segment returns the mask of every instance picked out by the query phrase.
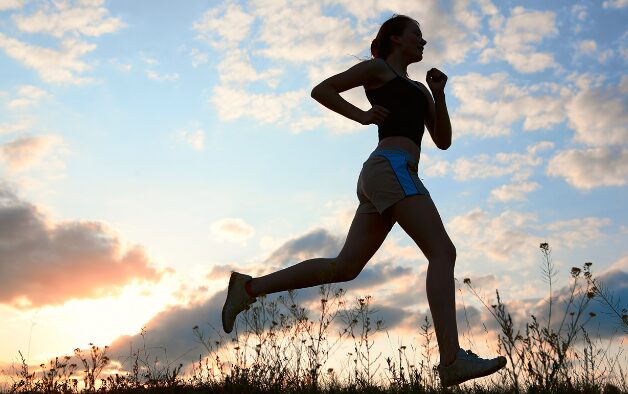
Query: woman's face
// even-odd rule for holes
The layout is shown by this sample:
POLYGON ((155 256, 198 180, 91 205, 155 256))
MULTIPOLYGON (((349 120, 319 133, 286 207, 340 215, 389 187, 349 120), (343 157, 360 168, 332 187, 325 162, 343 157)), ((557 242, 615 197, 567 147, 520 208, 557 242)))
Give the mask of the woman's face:
POLYGON ((412 62, 417 62, 423 59, 423 49, 427 42, 423 38, 422 33, 417 23, 413 22, 408 22, 401 36, 395 37, 398 44, 397 48, 403 52, 412 62))

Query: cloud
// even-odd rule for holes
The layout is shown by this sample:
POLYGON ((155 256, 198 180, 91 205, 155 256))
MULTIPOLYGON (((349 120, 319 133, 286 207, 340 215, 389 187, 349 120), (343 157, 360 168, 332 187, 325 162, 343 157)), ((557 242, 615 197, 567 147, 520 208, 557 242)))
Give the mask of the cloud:
POLYGON ((32 137, 19 137, 10 142, 0 145, 0 159, 6 163, 9 170, 13 172, 25 170, 38 164, 45 158, 58 153, 66 148, 62 138, 57 136, 34 136, 32 137))
POLYGON ((273 88, 278 84, 279 78, 283 72, 282 68, 278 67, 273 68, 263 71, 258 71, 251 65, 249 56, 247 51, 235 48, 230 50, 225 55, 222 61, 218 64, 217 69, 219 73, 221 83, 226 84, 231 84, 240 86, 257 81, 266 81, 268 85, 273 88))
POLYGON ((628 0, 608 0, 603 2, 603 8, 608 9, 606 8, 611 8, 620 9, 625 7, 628 6, 628 0))
POLYGON ((205 41, 212 46, 219 49, 233 48, 248 36, 251 26, 255 18, 252 14, 245 12, 240 6, 230 1, 220 6, 207 10, 203 15, 200 20, 193 24, 193 29, 198 32, 197 38, 205 41))
POLYGON ((536 182, 520 182, 516 183, 503 185, 495 189, 491 190, 491 200, 496 201, 502 202, 515 201, 526 201, 526 193, 529 193, 539 188, 540 184, 536 182))
POLYGON ((493 39, 494 47, 485 49, 480 56, 480 61, 485 64, 492 60, 504 60, 513 66, 518 72, 525 73, 539 72, 551 67, 559 67, 551 53, 537 51, 533 44, 537 44, 547 37, 555 37, 558 33, 555 23, 555 13, 550 11, 530 11, 520 6, 511 9, 511 16, 497 26, 492 26, 495 31, 493 39))
POLYGON ((564 121, 565 117, 564 110, 565 100, 573 94, 557 83, 543 83, 530 86, 519 86, 509 81, 510 77, 505 72, 498 72, 487 75, 483 75, 473 72, 465 75, 453 77, 451 88, 453 95, 461 102, 452 116, 452 126, 456 131, 457 135, 474 135, 482 137, 493 137, 509 135, 511 127, 517 122, 523 121, 523 131, 530 131, 550 128, 564 121))
POLYGON ((13 19, 20 30, 27 33, 44 33, 52 35, 53 37, 60 38, 69 33, 76 36, 83 35, 97 37, 107 33, 113 33, 126 26, 120 19, 109 17, 107 8, 103 7, 104 0, 98 0, 96 1, 79 1, 74 4, 67 2, 54 2, 54 7, 48 3, 44 3, 44 7, 39 9, 33 15, 14 15, 13 19))
POLYGON ((628 97, 625 93, 625 81, 624 77, 619 84, 613 84, 606 87, 601 86, 600 80, 594 81, 587 75, 571 76, 580 89, 566 104, 569 126, 575 130, 574 141, 593 146, 602 146, 628 144, 628 129, 626 125, 628 121, 628 97))
POLYGON ((571 248, 578 246, 586 246, 592 240, 597 239, 603 236, 601 228, 611 224, 611 220, 604 218, 588 217, 546 223, 547 230, 549 230, 554 240, 552 243, 561 245, 571 248))
POLYGON ((515 258, 514 256, 527 253, 531 250, 531 245, 536 245, 542 240, 539 236, 534 234, 533 226, 536 221, 536 214, 524 213, 506 210, 493 217, 478 207, 464 214, 455 217, 446 225, 450 231, 450 235, 457 247, 460 261, 465 261, 480 257, 488 258, 492 260, 504 263, 515 258))
POLYGON ((44 82, 53 83, 82 85, 92 83, 94 79, 77 75, 89 70, 93 67, 79 59, 96 49, 96 45, 81 41, 82 36, 98 37, 106 33, 113 33, 125 26, 119 19, 109 17, 107 8, 102 7, 104 0, 93 1, 79 1, 75 3, 61 1, 50 3, 44 3, 33 15, 12 15, 17 28, 26 33, 44 33, 59 39, 59 49, 54 49, 41 47, 27 43, 0 33, 0 46, 9 57, 36 71, 44 82))
POLYGON ((0 135, 11 134, 21 132, 29 129, 33 126, 34 120, 31 118, 24 117, 9 123, 4 123, 0 124, 0 135))
POLYGON ((628 180, 628 149, 616 147, 600 147, 596 148, 590 148, 581 150, 575 149, 560 151, 553 157, 549 161, 546 169, 546 173, 551 176, 558 176, 562 177, 571 185, 580 189, 589 190, 596 187, 609 186, 622 186, 626 184, 628 180))
POLYGON ((26 2, 26 0, 0 0, 0 11, 3 11, 13 9, 18 9, 23 7, 26 2))
POLYGON ((42 98, 50 97, 50 94, 44 90, 38 87, 31 85, 23 85, 18 88, 17 96, 19 97, 12 100, 8 103, 8 107, 13 110, 18 109, 24 108, 37 105, 42 98))
POLYGON ((284 267, 308 259, 316 257, 336 257, 340 251, 345 240, 331 234, 326 229, 316 229, 302 236, 289 240, 269 255, 265 260, 266 262, 278 265, 284 267))
POLYGON ((322 4, 313 2, 292 2, 288 3, 252 1, 255 15, 261 18, 261 24, 259 34, 257 38, 264 46, 254 51, 255 54, 274 60, 297 63, 319 61, 337 57, 341 54, 356 53, 364 49, 364 45, 355 39, 355 32, 349 18, 324 15, 322 4), (307 14, 307 23, 303 23, 303 18, 307 14))
POLYGON ((61 304, 73 298, 97 298, 117 291, 134 280, 158 281, 163 275, 150 265, 150 261, 143 248, 136 246, 124 248, 118 236, 104 224, 91 221, 51 221, 35 206, 18 198, 6 185, 0 185, 0 273, 0 302, 19 308, 29 308, 61 304))
POLYGON ((190 52, 190 56, 192 57, 192 65, 195 69, 196 68, 200 65, 208 62, 208 54, 206 53, 201 52, 200 50, 196 48, 192 48, 190 52))
MULTIPOLYGON (((422 170, 426 175, 433 176, 443 176, 450 172, 452 172, 455 179, 465 181, 480 178, 485 178, 500 177, 508 175, 512 175, 512 180, 518 182, 519 184, 530 176, 533 168, 542 164, 542 158, 535 156, 542 150, 553 148, 553 142, 542 141, 534 145, 528 146, 525 153, 512 152, 512 153, 499 152, 492 156, 485 154, 480 154, 470 158, 462 157, 457 159, 452 163, 445 161, 437 161, 433 162, 429 156, 422 158, 422 170)), ((508 187, 500 192, 502 196, 513 187, 508 187)), ((530 188, 529 184, 528 186, 518 186, 519 189, 524 188, 530 188)))
POLYGON ((582 40, 578 42, 577 41, 576 48, 579 54, 593 55, 596 53, 597 49, 597 43, 593 40, 582 40))
POLYGON ((241 243, 245 243, 255 232, 254 228, 242 219, 238 218, 224 218, 214 221, 210 226, 210 238, 217 241, 224 241, 241 243))
POLYGON ((166 81, 170 82, 179 80, 179 75, 178 73, 162 74, 156 72, 152 70, 146 70, 146 74, 149 79, 159 81, 161 82, 166 81))
POLYGON ((96 49, 96 45, 83 42, 73 38, 63 39, 59 50, 40 47, 28 44, 0 33, 0 46, 6 53, 10 57, 18 61, 28 68, 34 69, 37 72, 44 82, 55 83, 65 83, 81 85, 93 82, 93 79, 76 75, 91 69, 90 65, 80 60, 80 57, 96 49))
MULTIPOLYGON (((616 336, 618 332, 622 332, 622 323, 619 317, 613 314, 608 305, 598 297, 596 297, 588 302, 582 313, 581 322, 588 321, 585 327, 590 336, 594 331, 596 336, 604 339, 616 336), (591 312, 595 313, 595 317, 588 316, 591 312)), ((628 272, 621 270, 614 270, 595 276, 614 297, 614 300, 623 300, 628 299, 628 272)), ((571 295, 571 286, 564 286, 553 294, 554 298, 552 308, 552 316, 551 325, 556 332, 559 329, 563 316, 572 312, 577 312, 577 302, 568 309, 566 307, 571 295)), ((545 323, 549 314, 549 304, 548 300, 540 300, 534 307, 532 315, 545 317, 545 323)), ((581 297, 587 297, 585 292, 586 286, 584 286, 580 292, 576 292, 577 300, 581 297)), ((580 284, 584 285, 584 279, 580 277, 580 284)), ((563 326, 563 330, 567 329, 567 322, 563 326)), ((582 341, 581 335, 579 340, 582 341)))
POLYGON ((291 118, 291 111, 300 107, 304 98, 309 97, 305 91, 291 91, 278 94, 255 94, 242 89, 219 85, 214 87, 213 92, 214 94, 210 100, 217 110, 219 116, 222 121, 226 121, 235 120, 241 117, 250 117, 264 124, 275 123, 282 125, 288 124, 291 118))
POLYGON ((588 14, 586 5, 580 4, 576 4, 572 6, 571 11, 571 12, 578 20, 583 21, 587 18, 588 14))
POLYGON ((109 60, 109 63, 113 65, 118 69, 121 71, 126 72, 130 72, 134 66, 130 63, 124 63, 120 62, 117 58, 113 58, 109 60))
POLYGON ((501 263, 506 263, 510 261, 532 261, 538 245, 549 240, 552 245, 558 249, 580 247, 604 236, 602 228, 610 224, 609 219, 594 217, 575 218, 539 224, 537 214, 533 213, 506 210, 494 215, 479 208, 475 208, 461 215, 456 216, 447 223, 446 227, 458 250, 458 261, 473 265, 473 261, 483 261, 487 259, 501 263))
POLYGON ((180 140, 191 146, 194 150, 202 151, 204 148, 205 135, 204 130, 198 128, 194 131, 190 130, 179 130, 175 133, 175 137, 180 140))

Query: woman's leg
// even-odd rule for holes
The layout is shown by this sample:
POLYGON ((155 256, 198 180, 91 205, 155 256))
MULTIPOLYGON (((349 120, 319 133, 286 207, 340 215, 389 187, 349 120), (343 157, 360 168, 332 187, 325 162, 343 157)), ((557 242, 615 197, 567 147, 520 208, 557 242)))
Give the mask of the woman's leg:
POLYGON ((353 279, 357 276, 364 266, 379 248, 394 224, 388 215, 381 215, 377 213, 356 213, 349 230, 344 246, 336 258, 313 258, 264 276, 252 279, 249 285, 252 295, 269 294, 292 289, 304 288, 329 283, 348 281, 353 279))
POLYGON ((455 295, 454 268, 456 256, 456 250, 447 233, 434 203, 429 195, 414 195, 405 198, 389 208, 391 215, 415 242, 429 261, 427 273, 426 288, 428 301, 434 324, 439 349, 441 364, 445 366, 451 364, 455 359, 459 347, 455 305, 455 295))

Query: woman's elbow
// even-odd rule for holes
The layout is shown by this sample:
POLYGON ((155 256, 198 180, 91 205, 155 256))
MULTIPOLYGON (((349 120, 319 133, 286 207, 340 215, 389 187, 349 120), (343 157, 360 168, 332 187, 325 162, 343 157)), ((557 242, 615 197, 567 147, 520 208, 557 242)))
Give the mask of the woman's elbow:
POLYGON ((443 150, 447 150, 451 145, 451 143, 445 145, 444 144, 438 145, 436 146, 440 149, 443 150))
POLYGON ((321 94, 321 90, 323 90, 323 88, 322 84, 318 84, 312 89, 311 94, 310 94, 312 98, 317 99, 321 94))

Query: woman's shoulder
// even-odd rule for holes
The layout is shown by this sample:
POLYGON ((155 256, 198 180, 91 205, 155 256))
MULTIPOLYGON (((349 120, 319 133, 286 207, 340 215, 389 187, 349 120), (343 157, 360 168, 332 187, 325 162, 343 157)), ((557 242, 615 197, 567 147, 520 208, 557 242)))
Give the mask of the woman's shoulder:
POLYGON ((390 79, 390 75, 391 72, 384 59, 378 58, 369 59, 365 60, 360 64, 369 71, 366 72, 369 74, 368 82, 363 85, 366 90, 372 89, 380 85, 384 82, 390 79))

